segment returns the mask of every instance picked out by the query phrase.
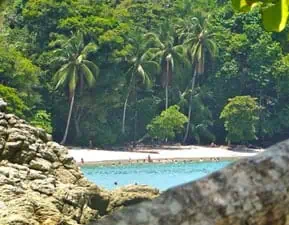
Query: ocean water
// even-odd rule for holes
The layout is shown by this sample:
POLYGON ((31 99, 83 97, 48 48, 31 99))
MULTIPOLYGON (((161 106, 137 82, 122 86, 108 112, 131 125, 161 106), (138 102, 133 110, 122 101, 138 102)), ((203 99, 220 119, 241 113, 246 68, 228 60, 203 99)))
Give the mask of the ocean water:
POLYGON ((131 184, 144 184, 152 186, 162 190, 162 191, 175 186, 198 179, 225 167, 231 163, 231 161, 220 161, 218 162, 186 162, 164 163, 138 164, 116 165, 108 165, 102 166, 98 165, 94 166, 91 165, 87 166, 82 166, 81 169, 85 176, 91 181, 99 185, 108 189, 113 189, 120 186, 131 184), (117 181, 117 185, 113 184, 117 181))

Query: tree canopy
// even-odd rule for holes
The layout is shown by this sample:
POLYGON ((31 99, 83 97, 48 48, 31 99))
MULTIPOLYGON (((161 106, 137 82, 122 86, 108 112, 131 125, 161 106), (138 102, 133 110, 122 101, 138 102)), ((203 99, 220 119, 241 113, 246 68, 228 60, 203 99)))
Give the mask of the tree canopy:
POLYGON ((288 4, 289 4, 287 0, 276 0, 278 1, 272 0, 261 1, 257 0, 249 0, 251 1, 245 0, 232 0, 233 7, 238 11, 247 12, 253 8, 256 7, 260 7, 262 12, 262 16, 263 24, 266 30, 271 31, 275 31, 279 32, 285 29, 288 18, 289 12, 289 8, 288 4))
MULTIPOLYGON (((226 1, 220 0, 146 0, 142 1, 122 0, 62 0, 10 0, 2 4, 3 10, 0 15, 0 95, 11 104, 8 110, 51 132, 55 140, 65 142, 72 145, 87 145, 92 142, 94 146, 107 147, 141 141, 151 142, 156 137, 148 127, 161 121, 157 126, 165 127, 168 121, 161 119, 163 114, 186 115, 187 120, 183 119, 177 132, 164 135, 158 139, 187 144, 208 144, 212 142, 223 144, 229 138, 237 144, 247 142, 265 146, 288 136, 289 130, 289 57, 287 16, 288 12, 287 0, 267 1, 261 4, 257 1, 239 0, 226 1), (221 115, 229 106, 229 99, 238 99, 244 104, 250 99, 240 100, 243 96, 250 96, 259 108, 254 115, 259 120, 237 117, 243 121, 231 120, 232 112, 221 115), (238 131, 238 138, 231 138, 235 130, 228 129, 236 123, 243 123, 254 132, 249 138, 238 131), (282 31, 274 33, 269 31, 282 31)), ((241 108, 231 107, 236 115, 242 114, 241 108)))

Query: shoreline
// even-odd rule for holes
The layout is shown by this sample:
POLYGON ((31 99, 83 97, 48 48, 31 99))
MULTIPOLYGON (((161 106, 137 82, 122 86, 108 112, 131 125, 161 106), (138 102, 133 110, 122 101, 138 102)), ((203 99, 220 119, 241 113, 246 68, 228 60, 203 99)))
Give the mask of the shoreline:
POLYGON ((214 159, 206 158, 181 158, 161 159, 155 159, 150 162, 148 162, 147 158, 144 162, 144 160, 116 160, 96 161, 91 161, 82 163, 80 162, 76 162, 77 165, 81 167, 98 166, 113 166, 124 165, 143 164, 159 164, 174 163, 178 163, 185 162, 183 163, 194 162, 211 162, 230 161, 235 161, 244 158, 248 158, 244 156, 245 157, 233 157, 213 158, 214 159))
POLYGON ((265 151, 262 149, 247 149, 247 151, 235 151, 229 150, 223 147, 190 146, 169 146, 165 148, 147 148, 145 147, 136 151, 118 151, 91 149, 72 148, 68 149, 69 154, 76 162, 78 166, 109 165, 133 164, 144 163, 161 163, 184 162, 214 162, 226 160, 230 160, 234 161, 243 158, 254 156, 259 153, 265 151), (149 157, 151 162, 147 162, 149 157))

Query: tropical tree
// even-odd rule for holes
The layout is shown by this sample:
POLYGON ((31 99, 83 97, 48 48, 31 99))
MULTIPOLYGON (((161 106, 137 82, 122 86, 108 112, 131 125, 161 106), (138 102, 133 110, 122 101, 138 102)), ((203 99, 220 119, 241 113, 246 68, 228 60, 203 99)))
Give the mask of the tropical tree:
POLYGON ((136 87, 139 81, 146 87, 150 87, 152 82, 151 77, 154 73, 158 73, 159 69, 159 64, 152 60, 152 57, 149 51, 147 51, 147 42, 142 34, 136 33, 130 40, 132 46, 134 46, 132 53, 128 56, 126 60, 129 65, 129 67, 126 73, 129 77, 128 87, 123 109, 122 126, 122 131, 123 135, 125 132, 126 112, 129 98, 132 92, 134 92, 135 98, 135 104, 137 101, 137 92, 136 87))
POLYGON ((178 110, 181 108, 177 105, 172 105, 166 110, 162 111, 160 115, 156 116, 147 126, 147 129, 150 136, 151 137, 155 139, 163 140, 175 138, 176 134, 181 132, 182 130, 183 132, 184 125, 187 121, 187 117, 182 113, 178 110))
POLYGON ((220 119, 223 119, 225 128, 228 133, 226 140, 230 145, 231 141, 236 142, 242 142, 251 140, 255 140, 257 139, 256 135, 257 129, 256 127, 259 120, 258 111, 261 109, 257 102, 257 98, 254 98, 250 96, 237 96, 230 99, 228 103, 221 112, 220 119))
POLYGON ((169 21, 163 23, 159 34, 150 32, 145 35, 147 39, 151 41, 152 46, 149 50, 153 55, 154 58, 158 60, 161 67, 162 79, 162 85, 165 89, 165 109, 168 109, 169 93, 169 87, 172 81, 173 75, 175 71, 175 64, 181 65, 184 64, 186 60, 184 56, 184 48, 182 44, 177 44, 175 37, 175 32, 173 27, 171 26, 169 21))
POLYGON ((204 74, 205 70, 205 63, 208 57, 215 57, 217 53, 217 46, 213 39, 215 35, 209 28, 207 20, 209 18, 204 19, 196 17, 191 19, 193 20, 195 31, 187 34, 185 43, 184 43, 187 47, 188 55, 190 59, 192 65, 193 71, 191 83, 191 86, 189 102, 188 117, 188 121, 185 134, 183 141, 185 143, 188 137, 191 120, 192 104, 193 97, 196 80, 198 75, 204 74))
POLYGON ((245 12, 247 12, 254 8, 254 7, 258 5, 261 6, 262 14, 262 19, 265 30, 272 31, 280 32, 285 29, 287 22, 289 14, 289 5, 288 1, 284 0, 274 0, 262 1, 256 0, 252 1, 242 0, 232 0, 232 4, 235 10, 245 12))
POLYGON ((97 75, 99 74, 99 69, 97 65, 91 61, 87 59, 89 53, 96 52, 97 46, 93 43, 85 44, 83 36, 80 32, 74 35, 67 41, 61 40, 58 42, 62 47, 53 52, 57 55, 56 60, 61 60, 64 64, 60 68, 54 75, 54 80, 56 84, 56 90, 60 87, 68 88, 68 92, 70 101, 70 106, 64 135, 61 144, 65 144, 67 137, 69 129, 74 103, 76 91, 79 89, 80 95, 84 87, 84 83, 91 87, 95 84, 97 75))

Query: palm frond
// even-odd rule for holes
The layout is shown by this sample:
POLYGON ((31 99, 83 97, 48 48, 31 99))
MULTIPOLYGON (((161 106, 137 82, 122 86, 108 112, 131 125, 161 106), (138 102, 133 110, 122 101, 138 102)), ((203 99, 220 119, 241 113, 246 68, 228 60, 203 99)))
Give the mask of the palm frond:
POLYGON ((136 74, 140 77, 141 77, 143 83, 145 83, 146 77, 145 76, 145 72, 142 66, 143 65, 137 65, 136 72, 136 74))
POLYGON ((94 53, 98 50, 98 46, 94 43, 90 42, 92 43, 87 44, 83 49, 81 52, 81 55, 85 56, 83 57, 86 58, 89 53, 94 53))
POLYGON ((96 83, 96 79, 95 79, 94 75, 87 65, 83 63, 83 64, 80 65, 81 70, 82 74, 84 77, 89 87, 91 87, 96 83))
POLYGON ((211 57, 213 58, 217 56, 218 52, 218 48, 216 42, 215 42, 211 39, 209 39, 205 41, 205 43, 206 47, 209 52, 211 57))
POLYGON ((147 61, 143 63, 143 67, 145 71, 146 71, 150 74, 157 74, 159 73, 161 68, 160 69, 160 65, 157 62, 153 61, 147 61))
POLYGON ((162 42, 157 34, 152 32, 150 32, 144 35, 144 36, 147 41, 148 45, 150 42, 150 44, 154 44, 158 47, 163 48, 161 49, 165 48, 165 46, 162 42))
POLYGON ((193 34, 195 33, 191 33, 189 34, 188 34, 184 42, 185 47, 186 46, 190 46, 191 47, 197 43, 198 42, 198 38, 197 35, 193 34))
POLYGON ((97 78, 99 74, 100 70, 98 66, 94 63, 88 60, 83 60, 83 62, 92 72, 95 78, 97 78))
POLYGON ((71 63, 66 63, 68 64, 63 65, 55 74, 53 78, 53 82, 56 83, 55 88, 58 89, 61 85, 62 87, 68 78, 69 76, 69 71, 72 66, 71 63))

